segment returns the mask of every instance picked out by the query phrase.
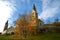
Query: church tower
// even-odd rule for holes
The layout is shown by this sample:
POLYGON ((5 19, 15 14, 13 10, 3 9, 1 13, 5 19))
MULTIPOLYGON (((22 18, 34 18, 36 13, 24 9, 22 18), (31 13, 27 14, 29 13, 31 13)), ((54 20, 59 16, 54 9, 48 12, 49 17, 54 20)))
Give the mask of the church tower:
POLYGON ((32 11, 30 14, 30 27, 32 27, 36 32, 36 30, 38 26, 38 16, 35 5, 34 3, 32 11))
POLYGON ((6 21, 5 25, 3 32, 4 31, 8 29, 8 19, 7 22, 6 21))
POLYGON ((34 3, 32 11, 30 14, 30 18, 33 23, 33 25, 34 23, 36 27, 38 22, 37 23, 38 20, 38 16, 35 5, 34 3))

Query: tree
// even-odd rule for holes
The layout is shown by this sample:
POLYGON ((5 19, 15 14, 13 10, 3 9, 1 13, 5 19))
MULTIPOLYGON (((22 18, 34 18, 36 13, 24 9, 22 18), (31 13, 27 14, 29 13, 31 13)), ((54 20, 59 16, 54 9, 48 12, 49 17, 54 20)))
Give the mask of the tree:
POLYGON ((14 20, 14 25, 16 26, 14 31, 16 31, 14 32, 18 35, 21 35, 25 37, 27 36, 31 36, 32 34, 36 34, 37 24, 36 20, 37 21, 39 21, 34 18, 36 17, 31 16, 30 18, 30 16, 26 14, 22 14, 22 16, 21 14, 15 22, 14 20))
POLYGON ((59 22, 59 18, 57 18, 56 17, 55 22, 59 22))
POLYGON ((56 27, 60 25, 59 19, 57 17, 54 22, 54 24, 56 27))
POLYGON ((27 14, 23 14, 19 16, 19 17, 14 23, 16 27, 15 30, 16 33, 24 36, 25 38, 27 34, 28 29, 27 31, 27 27, 29 19, 29 18, 27 14))

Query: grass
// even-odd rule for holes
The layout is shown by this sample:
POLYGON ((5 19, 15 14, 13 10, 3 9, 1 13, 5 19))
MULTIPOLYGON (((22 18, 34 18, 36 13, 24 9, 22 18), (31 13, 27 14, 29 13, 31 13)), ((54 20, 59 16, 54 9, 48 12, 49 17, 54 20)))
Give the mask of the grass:
POLYGON ((0 40, 6 40, 4 39, 9 40, 60 40, 60 33, 40 33, 42 34, 38 34, 34 36, 32 36, 29 38, 24 39, 20 39, 16 38, 14 39, 10 36, 2 35, 0 36, 0 40))

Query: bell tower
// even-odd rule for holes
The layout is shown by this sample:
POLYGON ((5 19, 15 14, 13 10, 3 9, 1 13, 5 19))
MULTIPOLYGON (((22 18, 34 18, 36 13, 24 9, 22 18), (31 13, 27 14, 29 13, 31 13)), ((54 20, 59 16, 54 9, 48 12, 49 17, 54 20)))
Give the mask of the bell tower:
POLYGON ((38 26, 38 15, 36 9, 35 4, 33 4, 32 12, 30 14, 30 22, 32 23, 30 23, 33 29, 36 29, 38 26))
POLYGON ((7 30, 8 26, 8 19, 7 22, 5 24, 4 30, 3 31, 7 30))

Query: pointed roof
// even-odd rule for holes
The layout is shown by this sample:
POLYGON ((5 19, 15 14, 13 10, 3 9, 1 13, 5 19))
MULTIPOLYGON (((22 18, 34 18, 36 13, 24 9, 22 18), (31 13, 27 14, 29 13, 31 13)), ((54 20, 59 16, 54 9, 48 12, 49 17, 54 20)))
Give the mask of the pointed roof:
POLYGON ((7 30, 8 26, 8 19, 7 22, 5 24, 4 30, 7 30))
POLYGON ((8 23, 8 19, 6 23, 7 25, 8 23))
POLYGON ((37 11, 36 10, 35 4, 33 4, 33 5, 33 10, 37 11))

